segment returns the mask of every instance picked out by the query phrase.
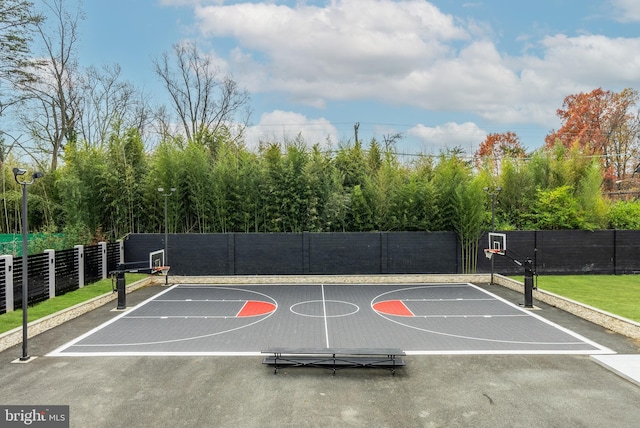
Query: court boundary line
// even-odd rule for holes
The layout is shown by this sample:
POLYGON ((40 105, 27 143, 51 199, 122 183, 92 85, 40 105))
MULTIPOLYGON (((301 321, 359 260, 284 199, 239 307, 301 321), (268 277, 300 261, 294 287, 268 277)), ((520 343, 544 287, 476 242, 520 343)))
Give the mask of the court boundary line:
POLYGON ((68 354, 61 354, 64 350, 76 345, 80 341, 105 328, 124 317, 130 312, 149 303, 149 302, 154 300, 158 297, 178 287, 181 284, 176 284, 172 286, 134 306, 125 310, 113 318, 99 325, 92 329, 69 342, 68 342, 49 353, 45 356, 59 356, 70 355, 68 354))
POLYGON ((595 352, 591 354, 607 353, 608 354, 615 354, 616 352, 569 329, 564 327, 541 316, 530 310, 509 301, 501 297, 479 287, 469 282, 469 285, 511 306, 516 308, 522 312, 527 314, 561 331, 574 337, 579 340, 597 348, 603 352, 595 352))

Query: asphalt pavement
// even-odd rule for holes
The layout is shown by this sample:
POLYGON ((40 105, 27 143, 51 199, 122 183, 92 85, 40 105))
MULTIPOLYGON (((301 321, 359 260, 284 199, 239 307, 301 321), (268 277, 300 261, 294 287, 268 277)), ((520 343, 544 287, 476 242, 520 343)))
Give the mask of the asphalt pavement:
MULTIPOLYGON (((406 365, 393 376, 384 369, 344 369, 333 376, 331 371, 319 368, 281 368, 277 375, 256 356, 217 356, 183 357, 172 356, 48 357, 48 353, 116 316, 115 301, 28 340, 29 354, 34 357, 29 363, 14 363, 21 356, 21 344, 0 353, 0 405, 69 405, 71 427, 358 427, 636 427, 640 418, 640 387, 598 364, 588 355, 431 355, 405 357, 406 365)), ((537 314, 621 354, 640 354, 639 343, 555 308, 536 302, 537 314)), ((126 297, 129 308, 166 289, 158 284, 138 290, 126 297)), ((498 286, 483 284, 484 288, 514 303, 522 302, 522 295, 498 286)))

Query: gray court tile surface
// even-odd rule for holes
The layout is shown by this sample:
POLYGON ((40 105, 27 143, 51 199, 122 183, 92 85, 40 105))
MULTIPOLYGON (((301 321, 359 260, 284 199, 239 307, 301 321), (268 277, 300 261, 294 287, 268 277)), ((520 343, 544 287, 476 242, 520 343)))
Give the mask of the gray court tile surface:
POLYGON ((526 310, 472 284, 316 285, 258 285, 224 286, 179 284, 168 289, 52 352, 51 356, 140 355, 253 355, 268 347, 324 348, 399 348, 410 354, 605 354, 610 350, 536 315, 535 311, 526 310), (404 308, 408 313, 380 310, 380 304, 387 308, 404 308), (254 306, 258 311, 243 312, 254 306))

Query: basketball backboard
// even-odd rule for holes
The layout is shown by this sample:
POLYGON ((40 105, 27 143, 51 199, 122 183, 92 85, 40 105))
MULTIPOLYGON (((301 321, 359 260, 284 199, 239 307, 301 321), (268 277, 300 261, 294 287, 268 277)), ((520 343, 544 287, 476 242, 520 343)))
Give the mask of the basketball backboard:
POLYGON ((501 255, 505 255, 507 248, 507 239, 505 233, 501 233, 489 232, 488 237, 489 244, 488 249, 495 250, 501 255))
POLYGON ((152 269, 161 267, 165 266, 165 255, 164 250, 159 250, 149 253, 149 268, 152 269))

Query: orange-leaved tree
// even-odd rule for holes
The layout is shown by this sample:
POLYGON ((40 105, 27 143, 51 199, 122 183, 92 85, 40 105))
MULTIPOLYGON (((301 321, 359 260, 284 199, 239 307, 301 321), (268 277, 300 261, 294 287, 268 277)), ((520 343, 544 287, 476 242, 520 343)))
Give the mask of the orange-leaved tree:
POLYGON ((562 121, 562 127, 548 134, 545 139, 546 146, 550 148, 559 143, 568 148, 576 146, 587 156, 600 156, 605 179, 611 184, 614 180, 622 180, 631 170, 638 155, 638 146, 640 133, 639 118, 638 113, 633 111, 639 99, 638 92, 633 89, 625 89, 618 93, 598 88, 590 92, 569 95, 564 99, 563 108, 557 110, 557 115, 562 121))
POLYGON ((490 166, 493 174, 499 175, 501 161, 505 158, 521 158, 525 157, 526 153, 520 142, 519 138, 516 133, 508 131, 505 133, 494 133, 488 134, 484 141, 480 144, 474 155, 477 166, 486 165, 490 166))

